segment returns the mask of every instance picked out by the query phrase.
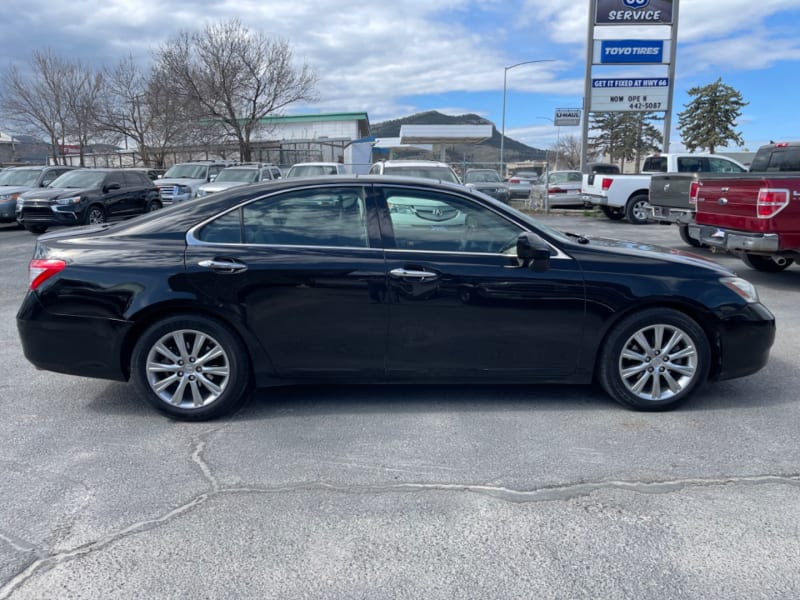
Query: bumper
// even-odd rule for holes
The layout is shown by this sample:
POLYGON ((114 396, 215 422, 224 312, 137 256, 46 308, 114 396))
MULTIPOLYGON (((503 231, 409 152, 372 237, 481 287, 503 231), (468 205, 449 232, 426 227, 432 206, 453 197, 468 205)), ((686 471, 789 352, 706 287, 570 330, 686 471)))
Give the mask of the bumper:
POLYGON ((779 251, 779 239, 777 234, 762 234, 723 229, 711 226, 692 224, 689 228, 689 235, 710 247, 715 247, 734 252, 747 252, 774 253, 779 251))
POLYGON ((722 380, 742 377, 757 372, 767 364, 769 353, 774 341, 776 330, 774 316, 766 307, 759 303, 748 305, 734 316, 727 317, 723 322, 720 332, 720 366, 717 379, 722 380))
POLYGON ((656 221, 680 224, 692 224, 695 222, 694 211, 686 209, 668 207, 666 206, 651 206, 649 208, 650 213, 649 218, 656 221))
POLYGON ((128 322, 90 317, 58 315, 45 310, 34 292, 28 292, 17 314, 17 327, 25 357, 38 369, 80 376, 123 381, 128 378, 121 361, 123 342, 132 325, 128 322))
POLYGON ((0 201, 0 223, 8 223, 16 221, 16 199, 11 200, 6 200, 0 201))
POLYGON ((77 225, 82 224, 84 211, 82 207, 77 207, 79 210, 54 210, 49 207, 34 207, 36 208, 23 207, 18 219, 19 220, 29 224, 54 225, 77 225))

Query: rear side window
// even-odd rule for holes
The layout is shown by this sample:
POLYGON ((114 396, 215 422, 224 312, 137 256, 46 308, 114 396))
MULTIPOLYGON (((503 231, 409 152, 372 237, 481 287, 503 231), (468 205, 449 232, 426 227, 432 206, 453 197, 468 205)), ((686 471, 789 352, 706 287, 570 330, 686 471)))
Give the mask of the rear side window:
POLYGON ((667 172, 667 158, 662 156, 656 157, 647 157, 643 166, 643 171, 652 172, 667 172))
POLYGON ((710 172, 715 173, 735 173, 744 172, 745 170, 737 164, 726 159, 713 157, 709 157, 708 160, 710 172))
POLYGON ((122 187, 130 187, 127 183, 123 178, 123 174, 116 172, 112 172, 114 173, 109 173, 105 179, 104 184, 106 186, 113 184, 118 184, 122 187))
POLYGON ((197 234, 198 239, 211 243, 234 243, 294 246, 368 247, 366 210, 363 191, 360 187, 301 190, 258 200, 219 217, 202 228, 197 234))

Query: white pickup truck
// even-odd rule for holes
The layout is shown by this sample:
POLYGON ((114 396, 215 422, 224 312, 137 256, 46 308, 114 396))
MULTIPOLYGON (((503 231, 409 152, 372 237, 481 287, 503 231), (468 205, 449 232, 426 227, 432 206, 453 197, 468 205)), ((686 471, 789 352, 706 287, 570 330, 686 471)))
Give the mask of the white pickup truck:
POLYGON ((633 224, 647 223, 650 216, 649 205, 649 196, 650 180, 653 174, 660 173, 731 172, 741 172, 745 167, 733 159, 724 156, 713 154, 683 153, 671 153, 650 156, 645 159, 641 174, 583 174, 582 191, 584 201, 599 207, 609 219, 618 220, 625 218, 633 224))

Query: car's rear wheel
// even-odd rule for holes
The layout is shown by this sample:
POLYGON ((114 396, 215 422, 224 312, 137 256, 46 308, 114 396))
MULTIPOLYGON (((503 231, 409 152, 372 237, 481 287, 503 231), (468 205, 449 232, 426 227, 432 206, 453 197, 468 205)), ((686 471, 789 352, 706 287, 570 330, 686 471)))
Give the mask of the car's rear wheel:
POLYGON ((102 224, 106 222, 106 216, 105 212, 102 207, 95 205, 88 207, 84 219, 85 224, 102 224))
POLYGON ((162 205, 160 201, 156 200, 153 200, 148 206, 148 212, 152 212, 158 210, 162 208, 162 205))
POLYGON ((674 309, 657 308, 645 310, 627 317, 611 330, 602 349, 598 366, 598 379, 605 390, 616 401, 633 409, 650 411, 671 409, 686 399, 706 381, 710 369, 711 355, 709 342, 703 329, 690 317, 674 309))
POLYGON ((44 225, 28 224, 24 224, 24 228, 28 231, 34 234, 41 234, 46 232, 49 226, 44 225))
POLYGON ((611 220, 616 221, 621 220, 626 216, 622 210, 606 206, 600 206, 601 210, 606 217, 611 220))
POLYGON ((689 231, 688 225, 682 224, 684 225, 679 225, 679 233, 682 240, 687 244, 693 247, 700 248, 705 246, 703 243, 689 235, 689 231))
POLYGON ((784 270, 793 264, 794 260, 790 258, 782 257, 778 256, 776 257, 759 255, 746 253, 742 257, 743 262, 752 268, 759 271, 766 272, 779 272, 784 270))
POLYGON ((629 200, 626 206, 625 215, 628 221, 633 224, 644 224, 648 222, 649 208, 649 198, 647 194, 638 194, 629 200))
POLYGON ((251 377, 246 348, 236 334, 217 321, 198 315, 186 315, 169 317, 150 326, 139 339, 134 348, 131 363, 132 379, 145 400, 158 410, 177 419, 195 421, 213 419, 231 412, 243 403, 250 388, 251 377))

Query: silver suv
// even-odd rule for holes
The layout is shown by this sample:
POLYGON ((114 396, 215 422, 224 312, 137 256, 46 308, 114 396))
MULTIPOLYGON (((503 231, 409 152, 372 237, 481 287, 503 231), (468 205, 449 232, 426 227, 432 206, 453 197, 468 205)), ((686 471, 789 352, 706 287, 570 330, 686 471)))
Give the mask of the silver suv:
POLYGON ((462 183, 453 169, 445 163, 441 162, 425 160, 388 160, 375 163, 370 169, 369 174, 390 175, 425 178, 444 182, 460 184, 462 183))
POLYGON ((203 197, 210 194, 228 189, 258 182, 280 179, 282 175, 280 170, 277 166, 260 163, 243 163, 239 165, 228 167, 221 171, 214 181, 201 185, 198 190, 198 197, 203 197))
POLYGON ((174 165, 167 170, 163 177, 155 181, 163 204, 167 205, 195 198, 201 185, 214 181, 218 174, 225 168, 237 164, 232 161, 217 160, 219 161, 192 161, 174 165))

